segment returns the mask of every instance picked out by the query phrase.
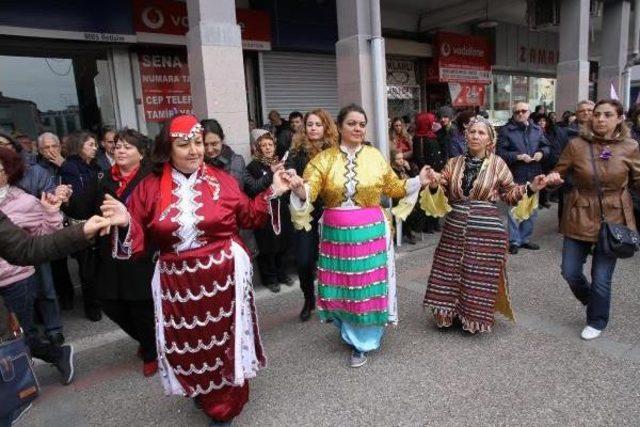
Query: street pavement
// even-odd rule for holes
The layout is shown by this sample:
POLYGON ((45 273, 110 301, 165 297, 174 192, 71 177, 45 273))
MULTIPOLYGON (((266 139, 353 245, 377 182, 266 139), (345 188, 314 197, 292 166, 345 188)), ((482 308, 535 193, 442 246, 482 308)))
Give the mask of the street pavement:
MULTIPOLYGON (((347 365, 349 351, 332 325, 320 324, 316 318, 301 324, 297 318, 303 299, 297 285, 275 295, 263 288, 256 291, 263 342, 267 351, 268 365, 251 384, 250 401, 233 425, 240 426, 410 426, 427 425, 450 426, 547 426, 551 425, 578 426, 640 425, 640 341, 638 331, 640 318, 639 257, 619 262, 613 280, 612 319, 602 338, 588 343, 578 338, 585 321, 584 310, 571 294, 560 273, 562 237, 557 234, 556 209, 540 211, 534 240, 541 245, 541 251, 522 251, 508 259, 508 277, 517 321, 513 323, 499 316, 492 334, 471 335, 457 329, 438 330, 421 304, 438 235, 427 235, 417 246, 403 245, 397 256, 400 324, 387 329, 381 350, 370 355, 369 364, 355 370, 347 365)), ((39 362, 36 370, 42 386, 42 394, 20 426, 206 426, 208 419, 185 398, 164 396, 158 377, 143 378, 136 344, 107 319, 95 324, 83 319, 80 311, 65 313, 65 336, 76 348, 76 381, 70 386, 61 386, 56 370, 39 362)))

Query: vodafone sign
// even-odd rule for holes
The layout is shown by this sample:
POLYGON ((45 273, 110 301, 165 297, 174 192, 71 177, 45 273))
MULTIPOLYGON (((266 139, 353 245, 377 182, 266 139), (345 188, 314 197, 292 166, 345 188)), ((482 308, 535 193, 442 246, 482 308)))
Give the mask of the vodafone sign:
POLYGON ((440 82, 462 82, 482 84, 489 84, 491 80, 491 52, 489 42, 485 38, 452 33, 440 32, 436 36, 437 55, 429 71, 428 79, 440 82))
MULTIPOLYGON (((188 15, 185 2, 174 0, 133 0, 134 28, 139 40, 154 43, 184 44, 184 36, 189 29, 188 15)), ((271 36, 270 17, 268 13, 263 11, 243 9, 236 9, 237 24, 241 27, 243 48, 250 50, 271 50, 271 36)))

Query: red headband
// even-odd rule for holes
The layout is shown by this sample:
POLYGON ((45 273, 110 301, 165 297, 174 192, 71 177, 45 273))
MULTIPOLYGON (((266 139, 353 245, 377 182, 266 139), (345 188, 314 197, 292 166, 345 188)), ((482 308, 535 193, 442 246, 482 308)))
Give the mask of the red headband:
POLYGON ((196 134, 202 132, 202 126, 198 122, 197 118, 191 115, 181 115, 173 118, 170 124, 169 134, 171 138, 183 138, 188 140, 194 138, 196 134))

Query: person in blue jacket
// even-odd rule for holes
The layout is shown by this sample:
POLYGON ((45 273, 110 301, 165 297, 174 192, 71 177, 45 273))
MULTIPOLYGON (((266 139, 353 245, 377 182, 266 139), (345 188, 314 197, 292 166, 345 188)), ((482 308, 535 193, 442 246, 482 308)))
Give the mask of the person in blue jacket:
MULTIPOLYGON (((535 176, 542 174, 542 161, 550 155, 550 145, 545 137, 543 129, 531 121, 529 105, 525 102, 516 102, 513 108, 513 114, 511 119, 499 132, 497 148, 498 155, 503 158, 510 168, 516 183, 521 184, 532 182, 535 176)), ((538 250, 540 246, 530 241, 537 212, 533 212, 529 219, 519 222, 509 213, 508 218, 508 226, 510 246, 508 251, 512 254, 516 254, 520 248, 532 250, 538 250)))

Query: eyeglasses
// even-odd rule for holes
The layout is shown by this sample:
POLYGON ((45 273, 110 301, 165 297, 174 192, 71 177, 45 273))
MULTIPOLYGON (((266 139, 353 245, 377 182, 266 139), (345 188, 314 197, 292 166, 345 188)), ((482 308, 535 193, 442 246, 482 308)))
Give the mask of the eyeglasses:
POLYGON ((525 114, 529 112, 529 110, 527 109, 522 109, 520 110, 514 110, 514 114, 525 114))

